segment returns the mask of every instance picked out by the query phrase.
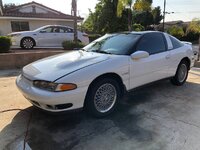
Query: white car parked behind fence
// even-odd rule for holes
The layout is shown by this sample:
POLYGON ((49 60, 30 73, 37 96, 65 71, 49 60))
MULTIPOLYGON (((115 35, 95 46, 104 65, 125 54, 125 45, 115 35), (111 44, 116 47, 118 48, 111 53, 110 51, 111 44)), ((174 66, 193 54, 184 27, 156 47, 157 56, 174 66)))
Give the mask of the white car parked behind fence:
MULTIPOLYGON (((13 47, 14 46, 18 46, 25 49, 31 49, 34 47, 62 47, 62 42, 66 40, 69 41, 73 41, 74 39, 74 32, 73 28, 67 26, 55 25, 46 25, 48 26, 44 26, 33 31, 29 31, 15 32, 7 35, 11 37, 13 47)), ((89 43, 89 39, 87 34, 82 32, 78 31, 78 40, 84 44, 86 45, 89 43)))

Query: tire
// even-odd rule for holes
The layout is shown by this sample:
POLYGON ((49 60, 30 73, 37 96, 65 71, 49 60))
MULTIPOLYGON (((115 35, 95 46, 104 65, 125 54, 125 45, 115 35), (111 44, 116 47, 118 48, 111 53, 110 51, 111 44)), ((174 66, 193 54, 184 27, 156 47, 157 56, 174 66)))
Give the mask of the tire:
POLYGON ((89 89, 86 98, 85 107, 87 112, 91 115, 98 118, 107 116, 115 110, 118 104, 120 96, 120 88, 118 83, 116 80, 109 78, 104 78, 106 79, 99 80, 92 84, 92 85, 89 89))
POLYGON ((183 85, 186 81, 188 76, 189 66, 188 62, 184 60, 182 60, 179 65, 176 72, 175 76, 171 79, 172 84, 179 86, 183 85))
POLYGON ((31 38, 26 38, 22 39, 21 43, 21 47, 24 49, 33 49, 33 48, 35 45, 35 41, 31 38))

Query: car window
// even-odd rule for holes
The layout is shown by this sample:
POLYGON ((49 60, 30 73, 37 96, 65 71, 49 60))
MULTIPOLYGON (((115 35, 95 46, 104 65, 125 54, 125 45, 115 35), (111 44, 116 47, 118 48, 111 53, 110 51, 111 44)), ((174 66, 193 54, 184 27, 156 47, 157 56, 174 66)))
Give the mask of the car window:
POLYGON ((124 33, 122 33, 120 34, 106 35, 94 41, 85 47, 84 48, 86 51, 101 52, 119 55, 128 55, 129 53, 133 48, 136 42, 141 36, 140 34, 124 33))
POLYGON ((45 31, 45 33, 50 33, 54 30, 53 29, 52 27, 48 27, 46 28, 45 28, 41 31, 45 31))
POLYGON ((147 33, 149 34, 145 34, 141 39, 138 44, 136 48, 137 51, 147 51, 150 55, 153 54, 154 54, 166 51, 165 41, 164 40, 163 35, 160 33, 147 33))
POLYGON ((60 29, 60 33, 66 33, 67 32, 66 28, 62 27, 58 28, 60 29))
POLYGON ((59 33, 60 32, 60 28, 58 27, 54 27, 52 31, 54 33, 59 33))
POLYGON ((179 40, 172 36, 170 36, 171 41, 173 46, 173 49, 175 49, 183 46, 184 44, 179 41, 179 40))
POLYGON ((73 33, 74 32, 73 29, 69 28, 67 28, 67 33, 73 33))

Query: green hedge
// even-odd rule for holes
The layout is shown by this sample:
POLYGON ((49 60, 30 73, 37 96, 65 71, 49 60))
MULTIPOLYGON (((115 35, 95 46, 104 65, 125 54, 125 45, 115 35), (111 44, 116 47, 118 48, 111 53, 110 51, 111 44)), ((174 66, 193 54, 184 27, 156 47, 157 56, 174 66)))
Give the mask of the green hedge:
POLYGON ((70 50, 82 48, 84 47, 84 44, 79 42, 75 43, 74 41, 63 41, 62 45, 65 50, 70 50))
POLYGON ((181 39, 185 34, 182 27, 180 27, 175 25, 173 26, 172 26, 167 29, 167 33, 172 34, 170 35, 177 37, 175 38, 181 39))
POLYGON ((9 51, 11 46, 11 42, 10 38, 4 36, 0 36, 0 53, 5 53, 9 51))
POLYGON ((133 31, 144 31, 145 30, 144 26, 143 26, 140 24, 133 24, 132 29, 133 27, 133 31))
POLYGON ((199 40, 199 38, 200 34, 192 32, 188 32, 186 35, 181 38, 180 39, 180 40, 185 41, 194 42, 199 40))

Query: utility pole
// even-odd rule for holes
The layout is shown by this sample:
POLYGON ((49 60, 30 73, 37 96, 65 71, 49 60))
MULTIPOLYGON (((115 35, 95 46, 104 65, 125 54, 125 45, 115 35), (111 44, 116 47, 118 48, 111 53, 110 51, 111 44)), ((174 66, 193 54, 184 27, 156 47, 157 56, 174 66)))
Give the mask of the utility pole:
POLYGON ((76 44, 78 40, 77 33, 77 0, 72 0, 72 11, 74 19, 74 40, 76 44))
POLYGON ((4 7, 3 9, 3 4, 2 0, 0 0, 0 16, 3 16, 3 11, 4 7))
POLYGON ((128 13, 128 30, 131 31, 132 29, 132 7, 131 9, 132 4, 132 0, 129 0, 127 6, 125 8, 127 9, 128 13))
POLYGON ((164 5, 163 18, 163 33, 165 30, 165 20, 166 8, 166 0, 164 0, 164 5))

